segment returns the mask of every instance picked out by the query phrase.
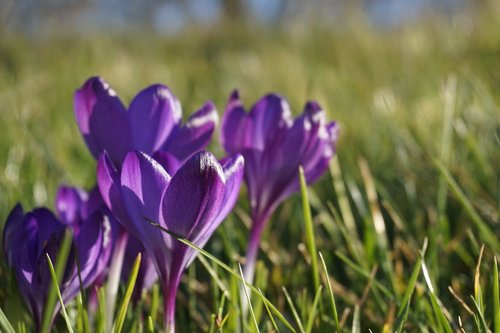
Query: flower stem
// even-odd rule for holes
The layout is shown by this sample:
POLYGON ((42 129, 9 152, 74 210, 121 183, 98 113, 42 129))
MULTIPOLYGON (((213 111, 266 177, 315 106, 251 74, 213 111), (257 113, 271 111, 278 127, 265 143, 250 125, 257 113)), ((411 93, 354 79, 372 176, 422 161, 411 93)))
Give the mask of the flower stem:
MULTIPOLYGON (((245 257, 245 264, 243 270, 243 276, 246 282, 253 284, 254 275, 255 271, 255 267, 262 235, 264 229, 271 214, 265 213, 260 215, 252 214, 252 225, 250 229, 250 235, 245 257)), ((242 304, 242 313, 245 318, 249 310, 248 309, 249 304, 245 295, 245 290, 246 286, 242 283, 240 290, 240 297, 242 304)))
POLYGON ((244 276, 245 280, 251 284, 253 283, 255 267, 262 235, 264 228, 269 220, 270 214, 263 214, 257 217, 252 218, 252 225, 250 229, 250 235, 245 257, 244 276))
POLYGON ((177 272, 173 272, 175 275, 168 279, 166 282, 162 283, 163 299, 164 303, 164 319, 165 333, 175 333, 175 319, 176 297, 178 288, 182 272, 175 274, 177 272))
POLYGON ((108 276, 106 292, 106 331, 110 333, 112 328, 113 322, 113 317, 116 300, 121 274, 124 257, 128 239, 128 234, 124 229, 120 228, 119 234, 115 245, 112 257, 109 271, 108 276))

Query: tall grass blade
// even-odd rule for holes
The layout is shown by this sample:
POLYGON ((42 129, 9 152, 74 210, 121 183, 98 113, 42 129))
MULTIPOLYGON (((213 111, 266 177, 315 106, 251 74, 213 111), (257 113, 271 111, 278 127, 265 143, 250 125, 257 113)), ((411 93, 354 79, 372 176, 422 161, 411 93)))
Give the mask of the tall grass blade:
MULTIPOLYGON (((267 303, 263 302, 264 305, 272 324, 274 330, 279 333, 280 332, 273 315, 267 303)), ((261 296, 261 298, 264 298, 264 296, 261 289, 259 287, 258 291, 261 296)))
POLYGON ((401 305, 397 315, 395 327, 396 327, 396 332, 403 332, 404 326, 408 316, 410 308, 411 299, 415 289, 418 278, 420 274, 422 261, 421 262, 421 258, 418 258, 411 276, 401 303, 401 305))
POLYGON ((299 174, 301 191, 303 212, 304 216, 305 226, 306 239, 310 257, 311 257, 311 267, 313 278, 315 290, 317 291, 320 286, 319 272, 318 267, 316 246, 314 233, 314 229, 311 211, 309 201, 306 181, 303 168, 299 166, 299 174))
POLYGON ((360 314, 360 309, 359 305, 355 305, 353 317, 352 332, 353 333, 361 333, 360 314))
POLYGON ((176 239, 182 243, 190 247, 203 255, 214 262, 229 273, 234 277, 241 282, 245 283, 248 288, 262 297, 262 301, 267 304, 272 311, 276 316, 291 332, 297 332, 293 327, 279 311, 266 297, 259 293, 257 288, 251 284, 243 280, 239 274, 232 269, 227 265, 211 254, 188 240, 174 233, 158 224, 154 222, 149 221, 152 225, 158 228, 176 239))
POLYGON ((135 260, 127 283, 127 287, 125 293, 124 298, 118 312, 117 316, 113 325, 113 333, 120 333, 122 330, 126 315, 129 302, 133 292, 135 285, 140 266, 141 260, 141 253, 139 253, 135 260))
POLYGON ((493 299, 493 317, 494 329, 494 333, 500 333, 500 298, 499 277, 498 264, 496 256, 494 258, 493 281, 493 291, 492 295, 493 299))
POLYGON ((58 284, 58 278, 54 269, 52 262, 47 252, 46 256, 50 272, 57 295, 58 298, 61 306, 61 311, 67 327, 69 332, 72 333, 74 332, 72 328, 71 322, 68 316, 65 306, 58 284))
POLYGON ((425 281, 427 285, 431 302, 432 308, 435 316, 442 331, 449 333, 453 333, 451 326, 442 310, 435 292, 428 270, 422 256, 421 259, 421 267, 425 281))
POLYGON ((299 330, 301 333, 305 333, 303 325, 301 320, 296 309, 292 300, 288 292, 285 287, 282 287, 283 292, 285 296, 287 302, 291 309, 292 313, 293 316, 299 328, 299 330))
POLYGON ((364 158, 359 160, 359 165, 365 188, 369 203, 370 210, 376 235, 377 248, 379 249, 382 260, 382 267, 389 278, 394 292, 397 290, 396 285, 393 265, 390 258, 390 250, 385 223, 378 201, 378 197, 375 186, 374 180, 367 162, 364 158))
MULTIPOLYGON (((353 236, 358 234, 355 221, 347 195, 346 187, 342 178, 342 173, 338 159, 337 155, 332 157, 330 164, 330 170, 333 180, 333 186, 335 191, 337 195, 340 212, 346 228, 348 230, 348 234, 353 236)), ((357 258, 361 258, 362 246, 358 238, 352 236, 353 240, 353 244, 351 245, 355 254, 357 258)))
POLYGON ((481 313, 484 311, 484 306, 482 290, 480 282, 480 271, 482 259, 484 251, 484 243, 481 247, 478 261, 476 267, 474 278, 474 297, 477 304, 481 313))
POLYGON ((316 293, 312 306, 309 310, 309 316, 306 327, 306 333, 311 333, 313 329, 314 321, 316 317, 317 312, 317 308, 321 297, 322 288, 321 284, 316 293))
POLYGON ((5 315, 1 308, 0 309, 0 325, 1 331, 5 332, 6 333, 16 333, 14 329, 5 315))
POLYGON ((332 316, 334 320, 335 326, 337 333, 341 333, 341 331, 337 309, 335 299, 332 288, 331 284, 327 267, 321 252, 319 252, 319 256, 322 263, 323 269, 325 274, 325 278, 332 309, 332 316))
POLYGON ((483 311, 480 307, 480 305, 475 298, 471 296, 471 299, 473 303, 475 312, 475 316, 476 316, 478 320, 477 321, 479 324, 479 332, 484 333, 489 333, 490 331, 486 323, 484 316, 483 311))
MULTIPOLYGON (((260 333, 259 327, 253 308, 248 291, 248 288, 245 286, 243 286, 244 293, 250 310, 251 315, 257 331, 258 332, 260 333)), ((240 263, 238 266, 241 278, 245 282, 243 273, 240 263)))
POLYGON ((63 276, 69 254, 70 253, 73 236, 70 229, 66 229, 60 246, 57 258, 55 269, 56 278, 55 283, 50 286, 45 305, 41 329, 41 333, 49 333, 52 322, 52 317, 54 309, 57 299, 57 292, 58 286, 62 281, 63 276))

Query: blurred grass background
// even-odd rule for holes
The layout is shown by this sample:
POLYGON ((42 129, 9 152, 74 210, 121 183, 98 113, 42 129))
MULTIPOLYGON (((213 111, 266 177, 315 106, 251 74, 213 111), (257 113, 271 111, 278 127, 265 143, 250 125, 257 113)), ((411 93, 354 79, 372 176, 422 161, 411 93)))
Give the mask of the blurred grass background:
MULTIPOLYGON (((74 92, 91 75, 105 77, 126 105, 140 89, 155 82, 166 83, 181 100, 185 118, 207 99, 213 100, 221 113, 231 90, 238 87, 247 106, 267 92, 278 92, 288 99, 296 115, 308 99, 316 99, 342 127, 337 153, 347 194, 342 195, 332 187, 333 177, 328 173, 312 190, 311 202, 315 219, 317 247, 324 255, 334 282, 339 312, 347 311, 345 327, 350 327, 355 304, 360 305, 362 331, 370 327, 378 331, 392 326, 396 309, 425 238, 429 239, 427 264, 438 293, 456 328, 458 315, 463 316, 466 327, 473 327, 473 318, 447 290, 449 285, 467 301, 474 292, 474 275, 481 245, 485 240, 460 200, 449 190, 432 159, 439 159, 455 180, 495 241, 486 247, 482 272, 486 290, 491 290, 492 257, 499 254, 500 156, 500 8, 492 2, 467 19, 424 20, 392 30, 377 30, 356 16, 340 29, 315 25, 272 29, 226 21, 208 29, 191 28, 177 36, 161 37, 147 31, 80 36, 68 35, 35 40, 7 31, 0 32, 0 227, 16 202, 22 202, 26 210, 38 205, 52 206, 57 184, 64 183, 91 188, 95 181, 95 163, 85 147, 74 120, 72 98, 74 92), (337 253, 345 254, 368 272, 377 266, 373 277, 394 292, 394 300, 371 292, 363 299, 368 280, 349 268, 337 253), (366 189, 368 178, 374 181, 378 196, 376 203, 385 222, 386 253, 381 250, 366 189), (342 235, 341 228, 347 218, 339 202, 348 199, 355 223, 354 234, 342 235), (366 161, 372 176, 360 173, 360 161, 366 161), (360 243, 359 258, 351 247, 360 243), (393 269, 383 269, 388 259, 393 269)), ((307 312, 308 298, 302 294, 311 284, 307 255, 304 250, 303 227, 298 195, 279 209, 268 231, 261 256, 266 268, 261 269, 269 297, 284 312, 290 314, 280 288, 285 285, 301 305, 301 313, 307 312)), ((179 325, 189 331, 205 330, 219 300, 203 268, 197 263, 191 270, 180 296, 179 325), (188 297, 202 295, 195 305, 188 297)), ((243 194, 235 212, 216 234, 207 249, 223 260, 234 264, 246 246, 246 198, 243 194)), ((409 331, 433 330, 432 313, 421 278, 416 290, 419 296, 412 306, 408 326, 409 331)), ((0 280, 8 282, 0 288, 0 304, 10 317, 14 315, 10 274, 4 263, 0 267, 0 280)), ((224 156, 215 136, 211 149, 219 156, 224 156)), ((326 321, 318 326, 329 332, 332 326, 326 321)), ((491 316, 492 307, 486 307, 485 314, 491 316)))

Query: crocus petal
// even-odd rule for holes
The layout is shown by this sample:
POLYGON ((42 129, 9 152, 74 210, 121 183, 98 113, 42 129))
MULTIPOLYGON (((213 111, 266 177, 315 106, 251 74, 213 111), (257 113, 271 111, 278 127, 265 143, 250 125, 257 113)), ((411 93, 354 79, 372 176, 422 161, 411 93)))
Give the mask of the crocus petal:
POLYGON ((103 79, 96 77, 92 77, 75 93, 74 100, 74 107, 76 119, 80 130, 91 153, 97 158, 104 150, 108 151, 111 159, 116 165, 120 165, 125 155, 132 147, 130 131, 125 108, 115 93, 103 79))
POLYGON ((166 151, 158 151, 152 156, 165 170, 169 175, 173 175, 179 169, 182 164, 174 155, 166 151))
POLYGON ((18 203, 12 210, 9 214, 7 218, 6 223, 3 230, 3 237, 2 241, 3 247, 3 251, 6 255, 7 259, 7 263, 12 266, 14 261, 15 255, 15 248, 14 244, 22 244, 20 241, 19 229, 21 227, 24 216, 24 211, 21 204, 18 203))
POLYGON ((196 237, 191 240, 199 246, 203 247, 213 233, 223 220, 233 208, 237 200, 242 180, 243 180, 244 166, 244 158, 240 155, 235 155, 223 161, 222 166, 225 180, 224 192, 221 207, 216 218, 212 222, 204 224, 196 233, 196 237))
POLYGON ((81 215, 80 209, 82 206, 82 202, 86 200, 86 193, 76 188, 67 186, 60 186, 57 193, 55 203, 56 210, 58 215, 61 219, 63 223, 68 224, 79 223, 80 213, 81 215))
POLYGON ((184 161, 190 157, 195 153, 206 147, 209 143, 218 121, 218 115, 215 106, 212 102, 207 102, 196 112, 189 118, 185 125, 177 129, 168 140, 163 149, 171 153, 180 161, 184 161))
POLYGON ((195 238, 197 231, 202 229, 205 223, 211 223, 216 219, 223 201, 225 180, 224 171, 215 157, 211 153, 205 152, 199 152, 189 159, 177 172, 173 177, 164 195, 162 202, 162 208, 163 218, 166 228, 189 239, 195 238))
POLYGON ((159 149, 164 143, 172 131, 180 122, 182 113, 180 103, 167 87, 163 85, 157 84, 149 87, 140 92, 133 100, 130 105, 128 113, 128 120, 130 124, 133 144, 134 148, 147 154, 151 154, 159 149))
POLYGON ((102 199, 115 216, 127 227, 129 220, 127 211, 123 202, 121 191, 121 184, 120 175, 114 167, 107 153, 105 151, 100 157, 97 164, 97 181, 100 193, 101 193, 102 199))
POLYGON ((290 108, 287 101, 277 94, 268 94, 257 101, 250 111, 249 116, 251 121, 251 125, 253 148, 259 150, 269 149, 276 145, 280 144, 283 140, 287 130, 293 122, 290 108))
POLYGON ((241 151, 246 148, 251 147, 252 141, 251 131, 247 125, 249 122, 248 117, 240 100, 238 90, 233 91, 227 104, 221 125, 221 133, 220 140, 223 147, 228 153, 233 154, 241 151))
POLYGON ((76 296, 80 289, 80 283, 78 275, 78 269, 83 286, 88 286, 100 275, 109 260, 111 244, 111 229, 109 223, 102 214, 97 212, 92 216, 83 224, 81 229, 74 239, 75 248, 78 254, 76 257, 70 258, 70 262, 78 259, 78 264, 79 268, 74 264, 68 267, 73 270, 65 277, 66 283, 62 285, 63 289, 63 298, 66 302, 76 296))

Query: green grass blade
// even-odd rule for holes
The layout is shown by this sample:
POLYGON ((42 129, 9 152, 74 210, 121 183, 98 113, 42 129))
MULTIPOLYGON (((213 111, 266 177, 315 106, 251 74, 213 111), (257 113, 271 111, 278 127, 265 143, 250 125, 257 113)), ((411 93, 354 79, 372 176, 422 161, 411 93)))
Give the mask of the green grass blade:
POLYGON ((483 311, 480 306, 480 305, 475 298, 471 296, 471 299, 474 306, 475 314, 478 319, 479 325, 479 332, 485 333, 489 333, 490 332, 487 325, 484 316, 483 311))
POLYGON ((120 333, 122 330, 126 315, 129 302, 133 292, 135 285, 140 266, 141 260, 141 253, 139 253, 136 258, 134 263, 127 283, 127 287, 125 293, 124 298, 118 312, 118 314, 113 325, 113 333, 120 333))
POLYGON ((304 216, 305 226, 306 240, 309 252, 311 259, 311 266, 312 271, 315 290, 317 291, 320 286, 319 272, 318 268, 317 257, 316 245, 314 233, 314 229, 311 211, 309 201, 306 182, 303 168, 299 166, 299 174, 301 191, 303 212, 304 216))
MULTIPOLYGON (((270 309, 266 302, 263 302, 264 305, 272 324, 274 330, 279 333, 280 331, 278 328, 278 327, 270 309)), ((258 291, 261 296, 261 298, 264 298, 264 296, 261 289, 259 287, 258 291)))
POLYGON ((305 333, 303 325, 301 320, 296 309, 290 296, 285 287, 282 287, 283 292, 285 296, 287 302, 291 309, 292 313, 292 314, 298 326, 301 333, 305 333))
POLYGON ((310 308, 310 312, 308 320, 306 327, 306 333, 311 333, 313 328, 315 317, 316 319, 317 310, 316 312, 321 296, 322 288, 321 284, 317 290, 313 303, 312 307, 310 308))
POLYGON ((332 309, 332 315, 334 319, 335 327, 337 333, 341 332, 337 310, 335 299, 332 288, 331 284, 327 267, 321 252, 320 251, 319 255, 323 268, 325 275, 326 282, 328 290, 330 300, 332 309))
POLYGON ((402 301, 400 308, 398 312, 397 317, 395 322, 396 332, 403 332, 404 325, 407 319, 409 313, 412 296, 415 289, 418 278, 420 274, 421 268, 421 260, 419 257, 415 266, 411 276, 404 295, 402 301))
MULTIPOLYGON (((182 243, 196 250, 196 251, 214 262, 229 273, 238 280, 242 282, 255 293, 259 294, 258 289, 251 284, 243 280, 239 274, 237 273, 227 265, 211 254, 188 240, 176 234, 156 223, 150 221, 151 224, 166 233, 170 235, 182 243)), ((293 332, 297 332, 293 327, 278 310, 266 297, 262 296, 262 299, 269 307, 274 313, 277 318, 290 330, 293 332)))
POLYGON ((58 298, 61 306, 61 311, 67 327, 70 333, 74 333, 73 329, 72 328, 71 322, 68 316, 62 297, 58 284, 58 278, 54 269, 52 262, 47 252, 46 256, 49 267, 50 272, 57 295, 58 298))
POLYGON ((416 263, 408 284, 399 309, 395 322, 396 332, 403 332, 405 322, 406 322, 409 312, 411 300, 421 271, 422 265, 422 259, 425 255, 427 248, 429 240, 425 239, 422 249, 416 263))
POLYGON ((494 333, 500 333, 500 296, 499 279, 499 275, 497 259, 498 258, 494 257, 493 281, 493 313, 494 319, 493 317, 494 327, 494 333))
POLYGON ((52 317, 54 309, 57 299, 57 292, 58 286, 62 281, 63 276, 69 254, 70 253, 73 235, 70 229, 66 229, 59 250, 55 270, 56 275, 57 279, 56 278, 55 284, 50 285, 45 305, 41 329, 41 333, 49 333, 52 322, 52 317))
POLYGON ((435 293, 434 288, 432 284, 428 270, 422 256, 421 261, 421 267, 424 277, 425 281, 427 285, 430 297, 432 308, 435 316, 442 330, 447 333, 453 333, 451 326, 442 310, 440 304, 439 306, 439 301, 435 293))
POLYGON ((1 308, 0 309, 0 325, 1 331, 3 331, 6 333, 16 333, 14 329, 5 315, 1 308))
POLYGON ((360 314, 360 309, 359 305, 355 305, 353 319, 352 329, 352 333, 361 333, 360 314))
POLYGON ((153 320, 151 316, 148 316, 147 323, 147 332, 150 333, 154 333, 154 324, 153 320))
MULTIPOLYGON (((259 327, 253 308, 248 291, 248 289, 244 286, 243 288, 246 299, 247 302, 250 310, 253 321, 255 325, 256 330, 260 333, 259 327)), ((240 264, 238 265, 239 269, 240 275, 243 281, 244 281, 244 277, 242 269, 240 264)))

